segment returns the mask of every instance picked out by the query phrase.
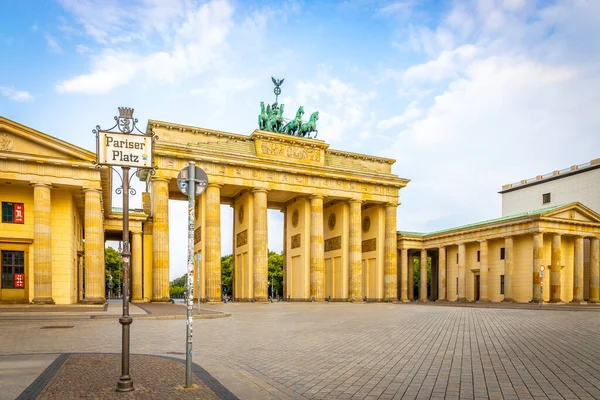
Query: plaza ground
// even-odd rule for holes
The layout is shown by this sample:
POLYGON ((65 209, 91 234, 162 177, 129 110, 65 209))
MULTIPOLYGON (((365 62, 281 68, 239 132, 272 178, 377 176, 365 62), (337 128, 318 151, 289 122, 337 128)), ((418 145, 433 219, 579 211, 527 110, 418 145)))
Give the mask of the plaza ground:
MULTIPOLYGON (((581 307, 582 311, 537 309, 464 307, 406 304, 286 303, 250 304, 232 303, 202 306, 211 311, 224 311, 232 315, 226 318, 202 319, 194 321, 194 360, 239 399, 315 398, 319 399, 466 398, 521 399, 544 398, 600 398, 600 312, 594 307, 581 307)), ((38 375, 61 353, 120 353, 121 328, 115 318, 91 318, 79 315, 44 316, 24 314, 6 317, 6 313, 0 312, 1 340, 0 345, 0 393, 8 393, 10 365, 19 366, 14 361, 37 363, 38 375), (40 329, 50 325, 73 326, 65 329, 40 329)), ((133 319, 131 353, 184 358, 185 340, 185 321, 175 319, 155 320, 133 319)), ((36 372, 30 369, 30 378, 21 378, 23 389, 35 379, 36 372)), ((143 378, 133 375, 134 384, 143 378)))

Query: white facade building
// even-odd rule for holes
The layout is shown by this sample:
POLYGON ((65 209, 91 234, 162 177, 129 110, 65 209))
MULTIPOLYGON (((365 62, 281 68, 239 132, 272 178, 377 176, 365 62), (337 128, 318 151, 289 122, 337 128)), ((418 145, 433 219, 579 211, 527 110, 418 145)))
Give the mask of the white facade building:
POLYGON ((576 165, 566 169, 539 176, 511 184, 504 185, 499 193, 502 193, 502 216, 508 216, 552 206, 556 206, 574 202, 579 202, 600 214, 600 159, 596 159, 587 163, 576 165))

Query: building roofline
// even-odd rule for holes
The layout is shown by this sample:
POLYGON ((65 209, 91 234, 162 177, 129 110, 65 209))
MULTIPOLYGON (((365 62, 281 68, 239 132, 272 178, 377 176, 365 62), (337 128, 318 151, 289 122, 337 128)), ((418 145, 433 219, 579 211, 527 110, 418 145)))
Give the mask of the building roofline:
POLYGON ((552 206, 503 217, 481 221, 473 223, 450 228, 427 233, 397 231, 397 235, 408 237, 421 237, 438 235, 471 228, 479 227, 494 223, 505 222, 512 220, 539 215, 554 210, 576 204, 579 204, 576 202, 573 202, 564 204, 552 206))
POLYGON ((539 175, 533 178, 525 179, 515 183, 504 185, 502 186, 502 190, 497 193, 501 194, 513 191, 554 180, 570 176, 600 168, 600 158, 598 158, 586 163, 571 166, 562 170, 556 170, 550 173, 543 175, 539 175))

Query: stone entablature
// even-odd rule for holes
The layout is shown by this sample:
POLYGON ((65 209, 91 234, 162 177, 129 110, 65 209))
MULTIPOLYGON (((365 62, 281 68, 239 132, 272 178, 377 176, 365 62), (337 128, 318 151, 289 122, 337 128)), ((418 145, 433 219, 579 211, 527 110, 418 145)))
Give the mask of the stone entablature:
POLYGON ((546 212, 520 216, 513 218, 503 218, 499 221, 493 220, 488 223, 484 222, 475 226, 459 227, 449 230, 425 234, 400 232, 398 236, 398 248, 423 249, 431 249, 461 243, 476 242, 482 240, 500 239, 505 237, 525 235, 537 233, 555 233, 576 236, 600 236, 600 221, 596 213, 579 203, 557 207, 552 207, 546 212))
POLYGON ((410 181, 391 174, 391 167, 395 160, 328 149, 328 144, 319 140, 302 138, 260 131, 256 131, 250 136, 240 135, 155 121, 150 120, 149 125, 160 139, 156 142, 155 154, 160 176, 173 178, 192 156, 202 163, 201 167, 217 182, 224 184, 240 184, 232 181, 240 178, 248 180, 248 186, 261 187, 260 182, 266 181, 276 186, 268 188, 285 190, 284 186, 288 185, 307 186, 307 193, 314 193, 314 189, 321 189, 327 193, 331 190, 345 193, 352 192, 364 199, 382 202, 397 202, 397 190, 405 186, 410 181))

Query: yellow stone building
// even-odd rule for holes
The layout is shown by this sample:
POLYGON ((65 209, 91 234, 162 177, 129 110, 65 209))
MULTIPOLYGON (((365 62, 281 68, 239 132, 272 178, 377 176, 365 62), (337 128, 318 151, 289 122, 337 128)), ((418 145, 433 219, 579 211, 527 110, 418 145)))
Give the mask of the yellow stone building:
POLYGON ((595 303, 599 301, 600 251, 600 215, 580 203, 576 202, 522 213, 497 219, 427 234, 398 232, 399 268, 402 281, 401 300, 493 301, 540 302, 540 285, 543 290, 543 301, 556 303, 567 302, 581 303, 588 302, 595 303), (421 281, 427 281, 427 257, 431 258, 431 284, 419 286, 419 293, 414 293, 413 275, 408 272, 414 257, 419 257, 419 274, 421 281), (590 239, 590 252, 584 252, 584 239, 590 239), (543 278, 540 282, 540 268, 543 264, 545 269, 543 278))
MULTIPOLYGON (((131 276, 132 301, 169 301, 169 199, 186 199, 177 189, 176 176, 192 160, 208 174, 209 185, 196 204, 195 248, 196 258, 195 295, 208 301, 221 301, 221 253, 233 253, 234 297, 240 301, 267 301, 268 208, 281 211, 284 219, 284 297, 292 301, 406 301, 410 300, 487 301, 538 301, 540 294, 539 265, 547 266, 543 284, 543 300, 557 302, 598 302, 600 215, 577 202, 428 234, 397 232, 397 209, 400 191, 409 181, 391 173, 395 160, 334 150, 322 141, 256 130, 249 136, 151 120, 147 129, 160 137, 154 146, 155 175, 143 170, 137 173, 149 191, 142 193, 142 210, 130 210, 131 276), (222 250, 220 205, 229 204, 233 210, 233 248, 222 250), (432 285, 415 294, 411 260, 420 256, 420 280, 427 281, 427 257, 431 258, 432 285), (589 239, 589 251, 584 251, 584 239, 589 239)), ((3 205, 0 226, 1 277, 0 302, 55 304, 103 303, 105 299, 104 241, 122 239, 122 209, 112 208, 112 169, 94 167, 95 154, 7 119, 0 117, 0 201, 3 205)))

